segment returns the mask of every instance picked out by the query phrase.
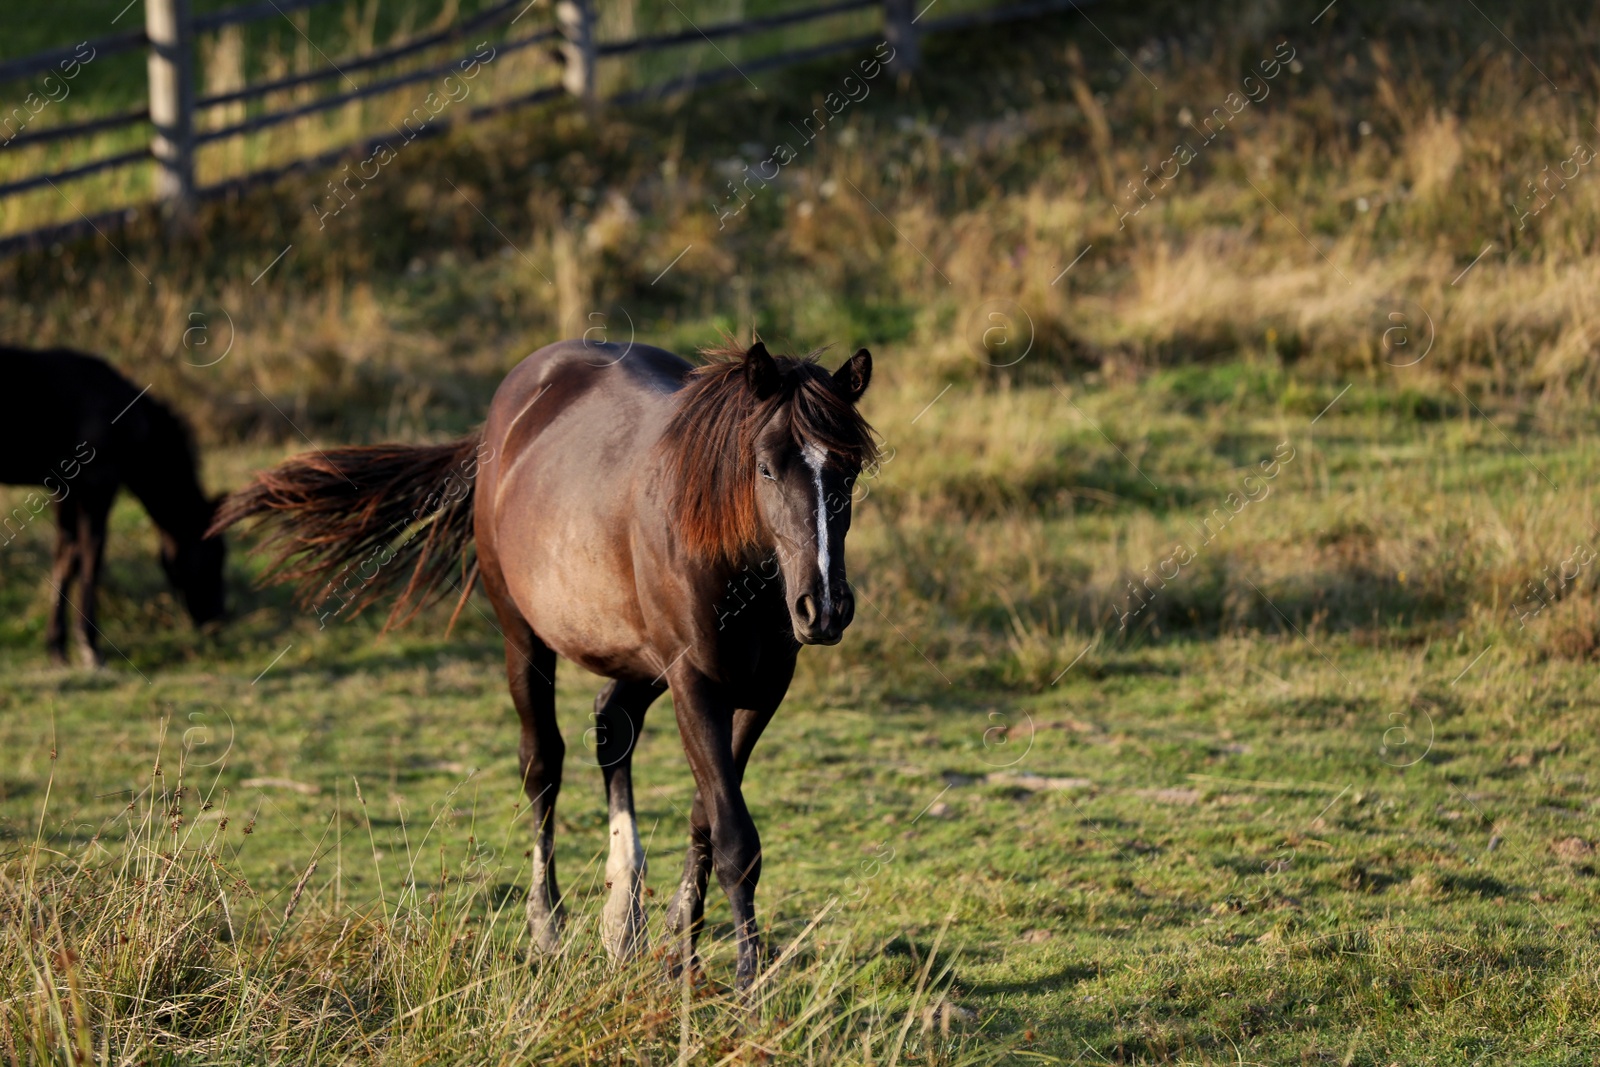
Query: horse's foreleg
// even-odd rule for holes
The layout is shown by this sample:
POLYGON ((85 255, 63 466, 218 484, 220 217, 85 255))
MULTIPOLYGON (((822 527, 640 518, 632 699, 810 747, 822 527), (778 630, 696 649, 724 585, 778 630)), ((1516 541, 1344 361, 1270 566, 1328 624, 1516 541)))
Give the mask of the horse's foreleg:
POLYGON ((558 728, 555 706, 555 655, 519 616, 509 617, 501 612, 506 648, 506 666, 510 691, 521 721, 519 764, 536 832, 531 879, 526 908, 535 952, 552 953, 558 949, 564 915, 556 875, 553 846, 555 807, 561 781, 565 746, 558 728))
MULTIPOLYGON (((697 784, 697 805, 708 818, 710 866, 729 900, 734 917, 737 943, 736 987, 743 990, 754 981, 759 961, 759 939, 754 902, 761 869, 760 837, 741 793, 741 779, 749 754, 775 709, 735 711, 718 702, 712 686, 702 678, 686 677, 673 688, 680 732, 697 784)), ((686 862, 685 880, 675 905, 686 904, 687 908, 675 909, 680 922, 687 916, 691 945, 703 911, 704 874, 690 870, 686 862), (697 874, 698 900, 681 899, 691 888, 690 874, 697 874)), ((696 843, 703 839, 696 826, 691 827, 696 843)), ((691 845, 690 863, 696 862, 695 845, 691 845)))
POLYGON ((701 793, 697 788, 690 815, 690 838, 680 884, 669 906, 666 922, 671 951, 676 965, 694 966, 696 944, 703 925, 705 894, 711 868, 711 826, 701 793))
POLYGON ((71 608, 71 588, 77 576, 79 556, 79 509, 75 500, 63 500, 57 507, 57 539, 51 575, 55 597, 46 635, 47 649, 51 658, 59 662, 66 661, 68 627, 68 614, 71 608))
POLYGON ((645 926, 642 898, 647 859, 637 829, 631 777, 631 760, 649 705, 664 691, 663 687, 647 684, 611 681, 596 698, 597 758, 603 772, 609 812, 610 834, 606 879, 609 894, 602 916, 602 940, 612 960, 629 959, 642 948, 645 926))

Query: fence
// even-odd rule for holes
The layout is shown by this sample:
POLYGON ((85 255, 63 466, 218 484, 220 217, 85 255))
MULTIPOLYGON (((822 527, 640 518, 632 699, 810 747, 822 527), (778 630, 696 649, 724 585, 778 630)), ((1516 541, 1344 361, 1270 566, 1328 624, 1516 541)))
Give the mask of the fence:
MULTIPOLYGON (((1 63, 0 84, 40 75, 47 79, 101 56, 143 49, 148 53, 148 104, 132 111, 30 130, 31 107, 0 115, 4 149, 84 141, 108 131, 149 125, 148 142, 141 147, 0 183, 0 201, 49 185, 55 188, 109 170, 154 164, 153 193, 180 217, 196 200, 376 148, 381 141, 369 138, 268 167, 258 167, 203 187, 196 180, 196 150, 463 70, 480 54, 457 54, 355 84, 350 75, 397 67, 403 61, 499 30, 495 57, 548 44, 561 74, 554 84, 526 86, 504 99, 465 111, 465 122, 536 103, 571 97, 590 109, 660 97, 888 40, 895 51, 894 67, 909 74, 919 65, 921 35, 1077 9, 1093 0, 1041 0, 924 19, 937 0, 840 0, 792 11, 701 26, 683 15, 690 29, 607 41, 598 33, 595 0, 558 0, 552 12, 542 0, 501 0, 446 27, 321 67, 202 96, 197 94, 195 52, 198 35, 270 19, 333 2, 329 0, 271 0, 195 15, 188 0, 144 0, 145 27, 1 63), (619 92, 604 94, 598 71, 602 60, 763 33, 870 10, 882 12, 877 34, 839 36, 750 61, 687 74, 619 92), (230 105, 242 105, 341 80, 352 87, 204 130, 196 117, 230 105)), ((124 213, 120 209, 0 238, 0 253, 85 232, 124 213)), ((425 123, 424 134, 437 134, 454 122, 425 123)))

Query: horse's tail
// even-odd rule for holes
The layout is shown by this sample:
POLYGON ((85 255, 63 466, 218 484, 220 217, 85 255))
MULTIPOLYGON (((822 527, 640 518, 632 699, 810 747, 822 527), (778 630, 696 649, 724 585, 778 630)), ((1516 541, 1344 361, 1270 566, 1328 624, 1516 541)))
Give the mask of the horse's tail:
POLYGON ((469 562, 473 532, 474 485, 483 446, 482 430, 446 444, 416 446, 393 444, 343 448, 302 454, 256 476, 248 486, 228 496, 218 509, 208 537, 244 520, 271 531, 264 544, 275 552, 263 582, 297 584, 299 599, 325 618, 348 611, 352 615, 405 582, 384 626, 402 625, 438 596, 458 562, 462 570, 458 615, 476 579, 476 561, 469 562))

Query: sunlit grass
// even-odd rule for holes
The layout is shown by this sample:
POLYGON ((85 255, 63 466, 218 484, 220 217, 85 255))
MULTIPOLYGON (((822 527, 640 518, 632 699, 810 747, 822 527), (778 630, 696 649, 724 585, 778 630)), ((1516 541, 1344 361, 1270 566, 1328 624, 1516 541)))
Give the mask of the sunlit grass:
MULTIPOLYGON (((688 352, 726 328, 790 349, 871 347, 877 374, 864 406, 887 448, 859 492, 848 563, 862 606, 843 646, 806 652, 791 696, 755 755, 748 794, 764 839, 760 913, 781 960, 754 1015, 712 983, 686 999, 655 958, 613 968, 590 929, 603 891, 604 806, 583 733, 597 681, 564 664, 558 678, 569 757, 557 848, 573 921, 561 960, 529 967, 520 902, 529 842, 497 637, 480 602, 448 639, 440 615, 385 637, 368 618, 329 625, 250 584, 260 565, 236 542, 229 575, 240 617, 213 642, 193 634, 160 579, 153 534, 130 500, 117 507, 103 616, 112 668, 94 676, 45 665, 47 522, 0 549, 1 1016, 12 1059, 158 1060, 609 1061, 953 1062, 1034 1056, 1118 1062, 1588 1062, 1595 1054, 1595 664, 1600 645, 1590 488, 1596 483, 1592 237, 1600 196, 1586 169, 1520 229, 1529 179, 1570 154, 1584 112, 1504 44, 1499 25, 1562 86, 1592 81, 1593 25, 1550 13, 1341 4, 1322 19, 1263 5, 1094 9, 1113 49, 1072 19, 928 42, 929 71, 903 91, 885 78, 726 220, 728 182, 787 138, 856 60, 844 56, 741 88, 588 121, 564 108, 535 111, 415 146, 324 226, 312 211, 327 174, 203 209, 195 233, 171 237, 150 221, 0 267, 0 324, 12 336, 97 350, 190 414, 206 447, 208 488, 229 488, 306 442, 442 438, 476 425, 501 374, 534 347, 593 328, 688 352), (1126 184, 1285 40, 1297 60, 1150 205, 1119 227, 1126 184)), ((642 737, 638 769, 654 932, 681 859, 692 786, 665 700, 642 737)), ((726 906, 713 892, 706 971, 715 984, 731 975, 726 906)))
MULTIPOLYGON (((513 827, 467 826, 467 837, 437 835, 438 824, 414 827, 416 848, 385 869, 358 784, 348 815, 365 830, 377 884, 355 904, 344 899, 343 863, 366 863, 361 855, 346 856, 338 819, 314 846, 303 870, 286 886, 254 887, 238 863, 257 816, 231 808, 215 774, 184 769, 185 740, 86 841, 25 843, 0 867, 0 1009, 5 1051, 13 1062, 121 1063, 176 1056, 187 1062, 250 1060, 277 1063, 356 1056, 395 1064, 447 1057, 453 1062, 716 1062, 803 1055, 829 1063, 962 1063, 971 1060, 965 1010, 947 1001, 950 960, 940 937, 910 982, 884 986, 859 965, 872 946, 832 923, 826 944, 816 934, 841 902, 837 896, 783 943, 756 985, 743 997, 700 975, 673 981, 656 952, 623 966, 605 959, 591 915, 580 915, 558 956, 528 961, 521 898, 504 880, 527 874, 504 839, 513 827)), ((41 828, 52 819, 47 787, 38 815, 41 828)))

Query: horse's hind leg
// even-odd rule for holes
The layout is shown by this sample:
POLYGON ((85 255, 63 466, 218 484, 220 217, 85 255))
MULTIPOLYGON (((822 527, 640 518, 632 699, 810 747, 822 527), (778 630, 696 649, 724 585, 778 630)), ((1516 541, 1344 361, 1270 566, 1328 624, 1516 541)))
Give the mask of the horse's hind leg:
POLYGON ((96 668, 104 666, 104 659, 98 648, 100 632, 96 622, 99 577, 102 571, 109 515, 115 493, 115 486, 107 493, 94 493, 86 487, 78 518, 78 544, 79 606, 74 621, 79 643, 79 658, 84 666, 96 668))
POLYGON ((520 617, 501 611, 506 647, 506 666, 510 691, 521 721, 519 763, 536 833, 532 879, 527 899, 527 913, 535 952, 552 953, 558 949, 564 914, 557 882, 553 846, 555 807, 561 782, 564 745, 558 726, 555 707, 555 654, 520 617))
POLYGON ((57 540, 51 575, 55 596, 46 634, 47 649, 51 658, 59 662, 66 662, 68 627, 68 614, 71 609, 71 588, 78 574, 79 550, 79 508, 76 502, 68 498, 57 504, 57 540))
POLYGON ((647 862, 637 828, 631 777, 631 760, 649 705, 664 691, 664 687, 646 683, 611 681, 596 698, 597 757, 604 776, 609 814, 609 852, 605 876, 609 894, 602 916, 602 940, 611 959, 622 960, 633 956, 643 948, 645 925, 642 897, 647 862))

